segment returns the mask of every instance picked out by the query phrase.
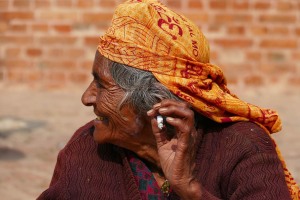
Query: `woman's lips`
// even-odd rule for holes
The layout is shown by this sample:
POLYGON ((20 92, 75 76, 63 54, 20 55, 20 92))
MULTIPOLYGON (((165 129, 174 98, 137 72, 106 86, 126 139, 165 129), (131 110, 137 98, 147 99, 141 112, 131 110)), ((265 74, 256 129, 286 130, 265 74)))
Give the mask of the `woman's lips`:
POLYGON ((102 121, 106 118, 102 116, 98 116, 97 115, 96 120, 102 121))
POLYGON ((104 124, 108 125, 108 118, 103 116, 97 115, 97 116, 94 121, 96 124, 104 124))

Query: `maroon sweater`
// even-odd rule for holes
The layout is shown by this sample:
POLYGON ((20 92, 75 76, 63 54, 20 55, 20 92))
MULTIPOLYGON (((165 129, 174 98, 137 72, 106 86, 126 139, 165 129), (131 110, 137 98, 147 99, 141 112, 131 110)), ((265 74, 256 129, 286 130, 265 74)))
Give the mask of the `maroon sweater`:
MULTIPOLYGON (((291 199, 285 182, 283 170, 281 163, 277 155, 271 138, 256 124, 249 122, 242 122, 227 124, 219 124, 212 122, 206 123, 206 129, 198 129, 199 137, 196 162, 196 173, 203 190, 203 199, 207 200, 212 199, 229 199, 234 200, 249 199, 253 200, 266 199, 278 199, 282 200, 291 199)), ((73 136, 65 147, 60 151, 50 187, 37 198, 40 200, 69 199, 74 200, 78 199, 125 200, 140 200, 141 198, 125 153, 126 150, 110 144, 103 144, 99 145, 94 141, 92 136, 93 128, 92 121, 78 130, 73 136)), ((168 199, 181 199, 174 193, 172 193, 168 199)))

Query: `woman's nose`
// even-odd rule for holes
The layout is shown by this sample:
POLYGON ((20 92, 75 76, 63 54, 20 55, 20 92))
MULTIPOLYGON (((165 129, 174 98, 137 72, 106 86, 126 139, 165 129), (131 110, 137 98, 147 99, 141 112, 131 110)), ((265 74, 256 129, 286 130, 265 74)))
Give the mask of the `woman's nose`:
POLYGON ((93 82, 92 82, 83 94, 81 99, 82 103, 86 106, 93 106, 91 105, 95 104, 96 100, 96 92, 95 88, 93 84, 93 82))

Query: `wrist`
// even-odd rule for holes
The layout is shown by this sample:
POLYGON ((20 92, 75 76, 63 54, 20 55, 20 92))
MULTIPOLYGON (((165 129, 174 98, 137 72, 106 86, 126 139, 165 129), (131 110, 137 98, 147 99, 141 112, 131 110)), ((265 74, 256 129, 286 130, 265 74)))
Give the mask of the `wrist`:
POLYGON ((201 199, 202 193, 201 185, 198 181, 194 180, 187 185, 188 186, 182 187, 179 190, 175 191, 177 195, 178 195, 184 200, 197 200, 201 199))

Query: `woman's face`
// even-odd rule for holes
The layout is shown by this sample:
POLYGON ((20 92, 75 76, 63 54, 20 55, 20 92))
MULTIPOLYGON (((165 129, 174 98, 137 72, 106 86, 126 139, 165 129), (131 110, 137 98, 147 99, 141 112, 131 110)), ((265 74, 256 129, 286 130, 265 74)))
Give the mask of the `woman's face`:
POLYGON ((97 51, 94 62, 92 72, 94 79, 86 90, 82 96, 82 101, 84 105, 89 106, 93 106, 95 115, 98 117, 94 120, 95 129, 93 134, 95 140, 99 143, 104 143, 106 142, 118 145, 124 147, 126 143, 130 143, 142 130, 145 124, 144 120, 140 117, 128 106, 124 106, 119 110, 118 106, 120 102, 123 98, 125 93, 115 82, 112 78, 109 69, 109 60, 104 57, 97 51))

